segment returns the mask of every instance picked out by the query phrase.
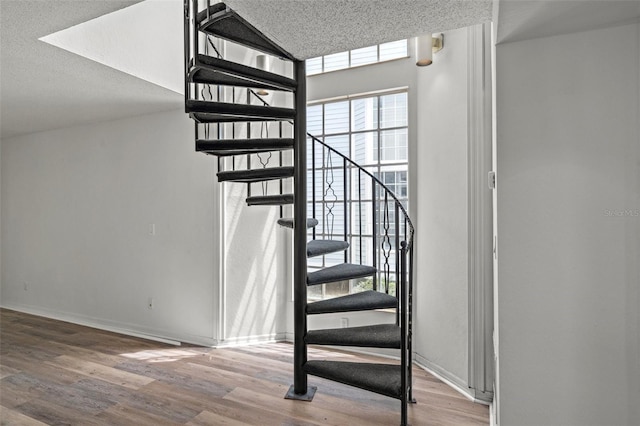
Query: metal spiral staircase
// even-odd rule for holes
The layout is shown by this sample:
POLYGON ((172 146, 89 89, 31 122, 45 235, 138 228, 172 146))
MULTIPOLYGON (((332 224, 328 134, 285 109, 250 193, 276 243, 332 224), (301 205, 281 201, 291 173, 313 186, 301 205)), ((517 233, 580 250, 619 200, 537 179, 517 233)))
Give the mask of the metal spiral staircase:
POLYGON ((305 64, 281 48, 223 3, 211 4, 202 0, 184 0, 185 80, 185 110, 195 122, 195 150, 218 157, 218 181, 247 184, 247 205, 280 206, 280 225, 294 229, 294 382, 285 398, 311 401, 316 389, 307 385, 307 375, 314 375, 401 400, 401 425, 407 425, 407 404, 412 401, 411 359, 413 247, 414 228, 401 202, 377 177, 325 143, 306 133, 306 83, 305 64), (400 362, 393 364, 356 363, 307 359, 307 344, 398 349, 400 362), (396 312, 396 323, 336 329, 308 330, 307 316, 370 310, 389 309, 396 312), (264 54, 277 58, 285 71, 279 74, 224 59, 220 51, 220 39, 240 45, 250 52, 264 54), (308 303, 307 287, 367 278, 372 289, 308 303), (344 253, 344 261, 312 271, 308 270, 307 259, 335 254, 344 253), (264 90, 275 95, 284 106, 271 106, 264 98, 264 90), (282 217, 292 206, 293 218, 282 217), (371 247, 370 256, 364 256, 365 247, 371 247), (274 153, 277 165, 271 165, 274 153))

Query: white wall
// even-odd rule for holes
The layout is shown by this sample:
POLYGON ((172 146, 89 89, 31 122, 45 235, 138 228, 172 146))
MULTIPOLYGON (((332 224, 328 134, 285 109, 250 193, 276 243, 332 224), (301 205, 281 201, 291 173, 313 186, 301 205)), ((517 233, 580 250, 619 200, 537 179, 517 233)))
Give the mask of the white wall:
POLYGON ((640 248, 640 68, 640 24, 496 45, 497 101, 498 232, 500 363, 500 392, 499 419, 501 425, 639 425, 640 377, 639 324, 640 248))
POLYGON ((194 151, 192 123, 182 110, 21 136, 2 141, 2 306, 82 323, 212 345, 216 340, 217 272, 215 245, 217 235, 214 202, 217 192, 214 176, 214 160, 194 151), (148 297, 154 297, 154 309, 147 308, 148 297), (150 235, 150 224, 155 224, 155 235, 150 235))
POLYGON ((467 106, 469 101, 467 91, 467 28, 445 33, 445 48, 434 56, 433 65, 417 70, 418 109, 417 149, 418 167, 416 181, 418 188, 417 237, 416 326, 418 337, 414 342, 418 359, 464 388, 468 382, 468 208, 467 134, 468 128, 467 106))
MULTIPOLYGON (((277 225, 277 220, 280 216, 280 208, 276 206, 247 206, 246 201, 248 194, 246 184, 229 182, 220 184, 223 191, 223 210, 221 226, 224 235, 223 250, 223 285, 221 296, 220 316, 221 320, 220 337, 221 344, 229 344, 284 339, 286 335, 286 306, 291 297, 287 265, 290 241, 288 232, 277 225)), ((256 51, 246 49, 232 43, 224 43, 224 53, 225 59, 255 67, 256 51)), ((279 137, 277 122, 262 128, 258 122, 250 127, 251 137, 279 137)), ((276 106, 291 106, 292 95, 272 91, 263 98, 270 104, 276 106)), ((286 62, 272 58, 269 71, 286 74, 292 71, 286 62)), ((233 124, 236 139, 246 137, 247 129, 245 124, 233 124)), ((278 165, 278 154, 262 154, 263 161, 268 161, 269 168, 278 165)), ((235 92, 235 102, 246 103, 246 89, 237 88, 235 92)), ((279 193, 279 181, 268 182, 266 195, 279 193)), ((235 169, 245 169, 247 165, 245 156, 235 159, 235 169)), ((263 195, 262 184, 252 184, 252 195, 263 195)), ((251 155, 251 168, 260 167, 260 158, 256 155, 251 155)), ((225 138, 232 138, 232 125, 225 125, 225 138)), ((283 137, 290 137, 291 126, 284 124, 283 137)), ((291 178, 284 183, 284 193, 290 192, 291 178)), ((233 166, 231 159, 226 159, 225 170, 231 170, 233 166)), ((291 154, 287 151, 284 155, 284 166, 289 161, 291 154)), ((288 206, 284 209, 285 216, 292 216, 288 206)), ((227 101, 231 102, 232 91, 227 91, 227 101)), ((252 102, 259 102, 252 95, 252 102)))

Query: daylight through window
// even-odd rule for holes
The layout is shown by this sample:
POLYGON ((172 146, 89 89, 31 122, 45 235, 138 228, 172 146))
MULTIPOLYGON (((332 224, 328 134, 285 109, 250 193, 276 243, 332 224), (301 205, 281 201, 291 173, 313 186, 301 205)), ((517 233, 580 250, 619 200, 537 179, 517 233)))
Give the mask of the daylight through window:
MULTIPOLYGON (((406 91, 395 91, 382 94, 314 104, 307 107, 307 128, 308 132, 365 168, 386 185, 407 208, 408 194, 408 96, 406 91)), ((321 149, 316 143, 314 149, 308 148, 308 171, 315 169, 315 182, 308 176, 308 212, 321 222, 316 228, 316 239, 327 239, 344 240, 344 228, 345 204, 352 229, 347 228, 347 239, 350 245, 348 262, 374 265, 373 235, 375 227, 379 225, 380 211, 372 212, 372 189, 370 178, 359 174, 356 167, 347 165, 347 183, 344 182, 343 160, 335 154, 330 159, 327 151, 321 149), (345 186, 351 195, 345 203, 345 186), (358 237, 362 228, 363 238, 358 237), (377 224, 373 223, 374 212, 377 224)), ((355 283, 337 283, 310 287, 308 292, 311 299, 316 299, 359 291, 371 288, 371 279, 355 283)), ((309 259, 309 268, 320 268, 345 262, 344 253, 337 253, 309 259)), ((309 230, 309 240, 313 231, 309 230)))
POLYGON ((313 58, 306 60, 306 69, 307 75, 311 75, 381 62, 401 58, 407 57, 407 39, 372 46, 313 58))

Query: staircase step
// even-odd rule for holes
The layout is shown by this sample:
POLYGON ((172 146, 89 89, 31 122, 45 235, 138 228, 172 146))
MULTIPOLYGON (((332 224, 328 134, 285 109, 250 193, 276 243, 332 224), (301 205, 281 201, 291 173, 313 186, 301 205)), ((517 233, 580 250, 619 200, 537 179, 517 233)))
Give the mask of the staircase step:
POLYGON ((294 194, 277 194, 279 195, 255 196, 249 197, 245 200, 249 206, 260 205, 267 205, 274 206, 290 204, 294 203, 294 194))
POLYGON ((312 240, 307 243, 307 257, 314 257, 342 251, 346 250, 349 246, 349 243, 345 241, 333 240, 312 240))
POLYGON ((245 170, 225 171, 217 173, 218 179, 221 182, 227 181, 248 183, 288 178, 293 176, 294 172, 294 167, 271 167, 269 168, 253 169, 245 170))
POLYGON ((193 119, 201 123, 223 122, 254 121, 291 120, 295 118, 296 113, 295 109, 266 106, 251 105, 219 102, 196 100, 189 100, 185 102, 185 111, 190 114, 193 119))
POLYGON ((207 16, 211 17, 219 13, 226 13, 227 6, 221 2, 220 3, 216 3, 209 6, 209 11, 205 10, 199 11, 196 18, 196 22, 200 23, 209 17, 207 16))
POLYGON ((297 85, 296 81, 284 76, 233 62, 205 55, 198 55, 196 63, 189 74, 190 80, 195 83, 212 84, 279 90, 292 91, 296 89, 297 85))
MULTIPOLYGON (((280 218, 282 219, 278 219, 277 223, 281 226, 293 229, 294 225, 294 218, 280 218)), ((306 223, 307 221, 306 225, 307 229, 312 228, 318 225, 318 220, 314 218, 307 218, 306 223)))
POLYGON ((318 270, 307 274, 307 285, 315 285, 346 280, 371 276, 376 273, 377 269, 370 266, 345 263, 318 270))
POLYGON ((295 60, 294 57, 275 43, 232 10, 218 6, 218 9, 212 9, 216 12, 211 14, 211 8, 208 17, 205 11, 198 14, 197 19, 201 31, 266 53, 291 60, 295 60))
POLYGON ((397 299, 390 295, 376 291, 370 290, 339 297, 314 302, 307 305, 307 314, 317 314, 359 311, 381 309, 393 309, 397 308, 397 299))
POLYGON ((304 371, 309 374, 359 388, 394 398, 401 399, 402 395, 401 377, 402 369, 400 365, 386 364, 358 363, 339 361, 312 360, 305 362, 304 371))
POLYGON ((278 138, 269 138, 265 139, 242 139, 220 140, 196 140, 196 151, 203 152, 210 154, 223 156, 234 155, 250 154, 273 151, 292 149, 294 145, 294 139, 278 138))
POLYGON ((314 330, 309 330, 305 339, 306 344, 346 346, 364 347, 387 348, 399 349, 401 346, 401 340, 400 327, 394 324, 377 324, 358 327, 314 330))

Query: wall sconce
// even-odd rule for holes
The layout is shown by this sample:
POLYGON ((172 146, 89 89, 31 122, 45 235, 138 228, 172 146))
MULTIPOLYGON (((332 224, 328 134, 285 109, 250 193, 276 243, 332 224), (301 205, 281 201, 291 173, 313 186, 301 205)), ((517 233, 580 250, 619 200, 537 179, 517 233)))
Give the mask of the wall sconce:
MULTIPOLYGON (((260 69, 264 71, 268 71, 270 67, 270 60, 271 58, 266 55, 256 55, 256 68, 260 69)), ((263 96, 269 95, 268 91, 264 89, 258 89, 257 92, 258 95, 263 96)))
POLYGON ((416 43, 416 66, 427 66, 432 64, 432 55, 443 48, 443 34, 440 33, 434 36, 431 34, 427 34, 416 38, 415 45, 416 43))

